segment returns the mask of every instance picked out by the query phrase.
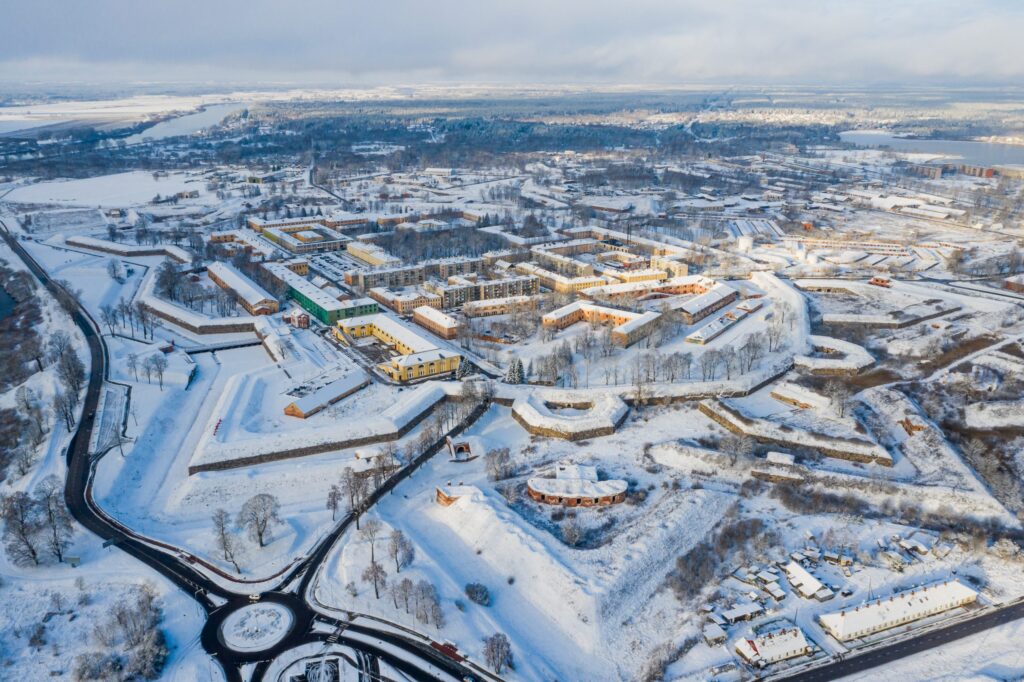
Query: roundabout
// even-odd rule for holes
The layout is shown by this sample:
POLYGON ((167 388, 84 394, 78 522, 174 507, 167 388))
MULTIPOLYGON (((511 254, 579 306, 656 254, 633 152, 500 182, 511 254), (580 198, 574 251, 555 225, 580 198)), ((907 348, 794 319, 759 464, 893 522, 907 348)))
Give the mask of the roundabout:
POLYGON ((249 604, 231 612, 221 624, 219 636, 224 645, 235 651, 244 652, 263 651, 279 643, 290 632, 295 620, 293 613, 286 605, 269 602, 249 604))

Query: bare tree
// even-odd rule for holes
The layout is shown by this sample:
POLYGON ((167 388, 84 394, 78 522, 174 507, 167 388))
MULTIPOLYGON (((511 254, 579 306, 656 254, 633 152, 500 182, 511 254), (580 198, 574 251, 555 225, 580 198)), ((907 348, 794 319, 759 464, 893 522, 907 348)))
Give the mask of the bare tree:
POLYGON ((409 603, 414 591, 414 583, 408 578, 403 578, 402 580, 394 584, 394 588, 397 593, 396 595, 398 600, 402 602, 406 613, 409 613, 409 603))
MULTIPOLYGON (((794 314, 792 306, 787 302, 781 302, 776 306, 776 310, 778 318, 782 324, 786 324, 787 320, 791 320, 794 314)), ((790 326, 793 325, 791 321, 790 326)))
POLYGON ((332 484, 328 492, 326 503, 326 508, 332 512, 332 521, 336 519, 336 514, 340 506, 342 495, 340 487, 336 484, 332 484))
POLYGON ((370 543, 371 553, 371 562, 375 562, 375 542, 379 535, 382 529, 382 524, 377 518, 369 518, 364 522, 362 527, 359 532, 360 535, 363 540, 370 543))
POLYGON ((731 346, 728 346, 719 351, 722 365, 723 365, 726 371, 726 379, 731 380, 739 365, 738 355, 735 349, 731 346))
POLYGON ((49 354, 53 361, 57 361, 71 345, 72 340, 70 334, 63 330, 57 330, 49 337, 47 345, 48 345, 49 354))
POLYGON ((357 475, 351 467, 347 467, 344 471, 341 478, 341 490, 348 500, 348 504, 349 512, 355 516, 357 531, 360 527, 360 513, 362 500, 365 494, 366 482, 363 478, 357 475))
POLYGON ((563 541, 570 547, 576 547, 582 538, 582 530, 579 524, 573 517, 564 522, 561 529, 563 541))
POLYGON ((162 353, 151 356, 150 360, 152 364, 153 370, 157 377, 159 382, 160 390, 162 391, 164 373, 168 365, 168 360, 162 353))
POLYGON ((5 548, 9 559, 17 565, 40 564, 38 547, 41 527, 38 505, 28 494, 22 491, 17 491, 0 499, 0 514, 4 522, 3 536, 6 543, 5 548))
POLYGON ((386 587, 387 583, 387 574, 384 568, 379 563, 371 560, 371 562, 364 571, 361 578, 365 582, 372 583, 374 588, 375 596, 378 600, 380 597, 380 590, 386 587))
POLYGON ((153 317, 147 308, 139 301, 134 305, 135 314, 138 319, 140 327, 143 333, 143 337, 152 336, 153 324, 153 317))
POLYGON ((400 572, 402 568, 407 566, 412 562, 415 552, 414 548, 411 542, 404 534, 401 530, 396 529, 391 534, 389 538, 388 551, 389 555, 395 563, 396 570, 396 574, 400 572))
POLYGON ((76 407, 76 402, 72 400, 70 396, 62 391, 57 390, 52 399, 52 407, 55 415, 63 419, 65 425, 68 431, 72 431, 75 425, 76 407))
POLYGON ((641 407, 646 404, 648 397, 648 390, 649 376, 643 364, 643 359, 640 354, 635 356, 634 363, 632 370, 632 381, 634 389, 633 399, 636 406, 641 407))
POLYGON ((493 481, 502 480, 508 477, 511 472, 511 456, 508 448, 503 447, 489 450, 485 455, 485 467, 489 479, 493 481))
POLYGON ((238 516, 237 524, 246 529, 251 539, 257 541, 260 547, 264 547, 267 541, 272 539, 272 526, 282 522, 279 516, 280 504, 276 497, 266 493, 260 493, 249 498, 244 504, 238 516))
POLYGON ((34 490, 35 503, 40 511, 45 531, 44 546, 59 562, 63 562, 67 548, 73 535, 73 527, 71 518, 64 501, 63 486, 59 478, 51 474, 42 480, 34 490))
POLYGON ((720 355, 718 351, 712 349, 704 352, 700 357, 699 363, 703 381, 715 380, 718 367, 720 360, 720 355))
POLYGON ((100 307, 100 316, 101 322, 107 326, 110 334, 113 335, 115 326, 117 325, 117 316, 112 306, 105 304, 100 307))
POLYGON ((825 393, 829 398, 830 406, 837 416, 844 417, 846 413, 848 403, 852 393, 849 387, 844 382, 833 379, 826 382, 823 388, 825 393))
POLYGON ((766 335, 768 346, 768 351, 773 352, 779 349, 781 345, 781 341, 786 330, 783 319, 779 316, 774 316, 769 323, 767 328, 766 335))
POLYGON ((748 336, 744 344, 739 348, 738 355, 742 373, 750 372, 759 360, 763 357, 766 343, 766 338, 764 332, 757 332, 748 336))
POLYGON ((33 446, 41 444, 46 431, 45 412, 39 403, 38 394, 24 383, 15 390, 15 403, 20 413, 29 419, 29 427, 28 438, 33 446))
POLYGON ((77 397, 85 384, 86 374, 84 365, 75 350, 69 346, 61 356, 57 364, 57 373, 59 378, 68 391, 75 396, 77 401, 77 397))
POLYGON ((10 459, 14 470, 14 474, 18 477, 25 477, 32 469, 36 460, 36 456, 35 449, 27 445, 21 445, 14 448, 10 459))
POLYGON ((230 562, 234 567, 237 573, 241 573, 240 567, 236 560, 237 544, 235 537, 230 531, 230 515, 224 508, 218 508, 213 512, 212 519, 214 526, 217 547, 221 552, 224 560, 230 562))
POLYGON ((493 669, 496 674, 501 674, 505 669, 513 664, 513 657, 510 643, 506 635, 502 633, 496 633, 484 639, 484 654, 487 665, 493 669))
POLYGON ((691 353, 687 352, 681 352, 678 356, 678 362, 682 373, 685 373, 686 378, 690 380, 691 374, 691 368, 693 364, 693 357, 691 353))
POLYGON ((128 368, 133 374, 136 381, 138 381, 138 356, 134 353, 129 353, 126 358, 126 363, 128 368))

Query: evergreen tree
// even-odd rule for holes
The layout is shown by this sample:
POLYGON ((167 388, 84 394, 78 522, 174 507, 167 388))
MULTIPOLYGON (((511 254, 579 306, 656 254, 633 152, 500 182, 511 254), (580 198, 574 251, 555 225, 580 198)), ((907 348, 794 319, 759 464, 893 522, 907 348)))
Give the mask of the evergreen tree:
POLYGON ((523 365, 520 359, 514 358, 509 365, 504 379, 505 383, 512 384, 519 384, 523 383, 523 365))

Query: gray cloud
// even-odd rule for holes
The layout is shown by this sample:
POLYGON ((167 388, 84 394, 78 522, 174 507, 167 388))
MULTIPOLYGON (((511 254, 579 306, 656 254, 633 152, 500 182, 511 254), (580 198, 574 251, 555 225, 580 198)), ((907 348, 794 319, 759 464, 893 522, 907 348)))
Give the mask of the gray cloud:
POLYGON ((1008 0, 965 2, 958 0, 780 0, 772 3, 753 0, 519 0, 512 2, 382 0, 375 3, 346 0, 179 0, 173 3, 130 0, 12 0, 0 25, 0 81, 209 81, 368 84, 469 81, 474 82, 682 84, 696 82, 1009 82, 1024 78, 1024 4, 1008 0))

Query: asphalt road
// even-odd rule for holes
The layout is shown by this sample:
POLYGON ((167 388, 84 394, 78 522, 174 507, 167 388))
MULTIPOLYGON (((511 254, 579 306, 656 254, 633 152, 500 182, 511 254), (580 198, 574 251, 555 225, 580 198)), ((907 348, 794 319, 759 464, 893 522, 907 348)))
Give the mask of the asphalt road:
MULTIPOLYGON (((220 663, 229 682, 241 682, 240 665, 256 661, 262 662, 252 680, 262 680, 262 673, 273 658, 299 645, 319 641, 326 642, 328 635, 311 630, 316 620, 337 626, 337 621, 322 617, 304 601, 303 597, 310 582, 336 541, 352 521, 351 516, 344 519, 316 547, 313 552, 283 578, 278 585, 286 585, 301 576, 298 593, 272 591, 261 594, 259 599, 286 604, 294 614, 293 627, 286 637, 276 645, 260 652, 237 653, 224 645, 219 636, 219 626, 231 611, 250 603, 249 597, 226 590, 181 559, 131 537, 92 507, 87 491, 94 467, 88 449, 102 387, 107 374, 107 354, 99 328, 79 303, 67 295, 7 230, 1 220, 2 237, 55 298, 68 304, 73 321, 83 334, 89 346, 91 369, 81 417, 67 451, 66 503, 73 517, 86 529, 154 569, 196 600, 208 614, 200 639, 204 649, 220 663), (219 607, 210 595, 227 601, 219 607)), ((458 679, 474 675, 470 670, 416 640, 365 626, 346 625, 346 630, 374 637, 402 651, 402 655, 342 635, 338 642, 362 653, 370 666, 376 667, 375 659, 381 659, 415 680, 435 680, 414 662, 419 658, 458 679)), ((370 499, 369 506, 411 472, 395 476, 370 499)))

